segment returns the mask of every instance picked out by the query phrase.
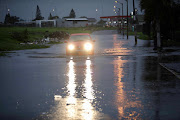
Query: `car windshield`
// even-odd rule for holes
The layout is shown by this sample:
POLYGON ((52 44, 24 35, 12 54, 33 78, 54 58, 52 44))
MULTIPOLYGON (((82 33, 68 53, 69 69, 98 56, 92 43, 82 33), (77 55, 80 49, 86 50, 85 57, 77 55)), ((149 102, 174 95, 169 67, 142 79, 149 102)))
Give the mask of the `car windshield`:
POLYGON ((87 40, 91 40, 91 39, 89 35, 75 35, 70 37, 70 41, 76 41, 87 40))

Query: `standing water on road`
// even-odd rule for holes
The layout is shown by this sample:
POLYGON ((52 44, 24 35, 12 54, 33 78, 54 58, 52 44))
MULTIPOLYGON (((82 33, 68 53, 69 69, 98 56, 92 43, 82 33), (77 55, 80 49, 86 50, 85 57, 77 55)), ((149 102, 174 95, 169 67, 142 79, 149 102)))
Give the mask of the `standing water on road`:
POLYGON ((65 57, 65 48, 64 44, 59 44, 46 49, 14 51, 17 52, 8 55, 12 57, 0 57, 0 71, 1 75, 0 86, 1 97, 0 102, 0 119, 7 120, 11 119, 26 120, 36 119, 53 120, 70 120, 74 119, 83 120, 96 120, 101 119, 105 120, 132 119, 145 119, 150 120, 155 119, 172 120, 180 118, 180 93, 180 82, 178 78, 168 71, 159 65, 158 55, 152 51, 153 47, 152 41, 138 40, 137 46, 135 45, 133 36, 130 36, 128 40, 124 38, 115 31, 100 31, 92 33, 92 37, 96 40, 95 55, 89 59, 82 57, 76 57, 72 60, 65 57))

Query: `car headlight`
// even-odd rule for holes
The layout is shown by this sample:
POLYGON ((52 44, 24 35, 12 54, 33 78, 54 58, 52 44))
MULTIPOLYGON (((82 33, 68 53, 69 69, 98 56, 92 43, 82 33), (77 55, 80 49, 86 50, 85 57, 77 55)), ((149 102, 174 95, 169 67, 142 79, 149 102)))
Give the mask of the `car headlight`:
POLYGON ((68 49, 71 50, 72 50, 76 47, 74 45, 70 44, 69 46, 68 44, 68 49))
POLYGON ((92 44, 91 43, 88 43, 84 44, 84 49, 88 51, 91 50, 92 50, 92 44))

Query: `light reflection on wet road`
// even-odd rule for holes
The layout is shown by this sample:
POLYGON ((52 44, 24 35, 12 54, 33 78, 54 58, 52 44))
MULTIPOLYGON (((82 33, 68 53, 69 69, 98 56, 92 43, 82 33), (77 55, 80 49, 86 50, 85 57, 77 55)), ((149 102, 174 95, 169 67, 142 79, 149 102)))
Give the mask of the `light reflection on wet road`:
POLYGON ((180 109, 180 80, 163 68, 158 63, 158 58, 156 54, 152 52, 152 41, 139 41, 135 47, 133 37, 130 36, 129 40, 124 39, 114 31, 100 31, 92 34, 94 39, 96 39, 96 55, 89 60, 82 57, 76 57, 72 60, 65 58, 64 54, 65 50, 63 45, 55 45, 49 49, 17 51, 18 52, 13 54, 9 54, 13 57, 0 57, 0 74, 1 72, 0 89, 1 98, 0 101, 0 118, 6 120, 12 119, 25 120, 33 119, 66 120, 70 120, 74 119, 83 120, 96 120, 101 119, 105 120, 118 119, 168 119, 172 119, 171 120, 180 118, 180 109))

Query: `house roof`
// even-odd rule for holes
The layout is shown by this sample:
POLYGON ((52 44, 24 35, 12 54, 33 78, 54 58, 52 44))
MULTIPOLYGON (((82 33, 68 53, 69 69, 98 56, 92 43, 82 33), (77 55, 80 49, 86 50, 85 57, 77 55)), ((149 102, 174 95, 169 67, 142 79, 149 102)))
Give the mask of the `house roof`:
POLYGON ((64 20, 68 21, 88 21, 88 19, 86 18, 68 18, 64 20))

